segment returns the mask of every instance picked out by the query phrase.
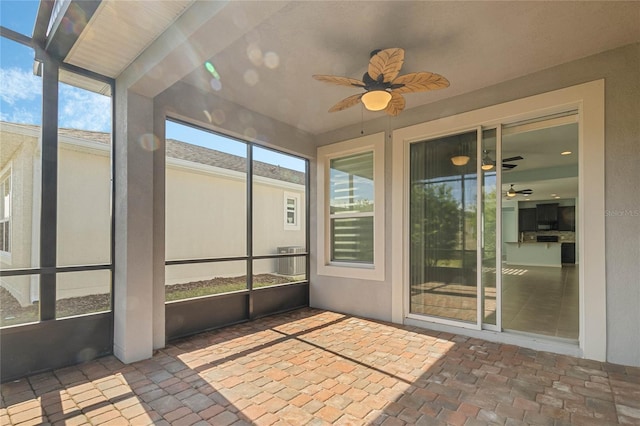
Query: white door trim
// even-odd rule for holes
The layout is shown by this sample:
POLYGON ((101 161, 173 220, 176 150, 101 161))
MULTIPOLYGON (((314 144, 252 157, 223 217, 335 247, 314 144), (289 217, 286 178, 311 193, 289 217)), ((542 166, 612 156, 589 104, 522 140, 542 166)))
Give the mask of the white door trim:
MULTIPOLYGON (((604 79, 591 82, 533 96, 395 130, 392 137, 392 240, 392 322, 407 323, 408 313, 404 301, 407 290, 408 267, 407 212, 406 175, 408 171, 408 147, 411 142, 427 139, 476 126, 494 126, 576 109, 579 116, 579 178, 578 215, 581 219, 578 224, 579 240, 580 317, 579 354, 587 358, 602 361, 606 361, 606 289, 605 256, 604 153, 604 79)), ((540 342, 539 338, 524 339, 525 345, 535 348, 540 346, 549 351, 549 342, 540 342)), ((487 337, 500 340, 505 333, 487 332, 487 337)), ((562 345, 558 345, 558 352, 564 352, 562 345)), ((430 326, 431 322, 425 321, 425 326, 430 326)), ((459 331, 464 334, 464 327, 459 331)))

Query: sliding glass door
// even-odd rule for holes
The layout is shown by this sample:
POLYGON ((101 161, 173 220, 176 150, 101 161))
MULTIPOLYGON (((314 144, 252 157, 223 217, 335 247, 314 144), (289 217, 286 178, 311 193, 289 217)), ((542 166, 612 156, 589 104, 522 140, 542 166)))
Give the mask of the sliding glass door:
POLYGON ((409 198, 410 210, 409 214, 410 262, 409 268, 410 290, 410 312, 449 320, 476 324, 478 320, 478 225, 478 199, 477 150, 478 130, 410 144, 409 198))
POLYGON ((428 317, 433 321, 480 329, 499 331, 506 330, 571 339, 578 339, 578 280, 575 265, 576 254, 575 210, 578 178, 577 159, 578 132, 575 114, 568 113, 502 126, 496 126, 410 143, 408 185, 409 289, 408 302, 409 314, 428 317))

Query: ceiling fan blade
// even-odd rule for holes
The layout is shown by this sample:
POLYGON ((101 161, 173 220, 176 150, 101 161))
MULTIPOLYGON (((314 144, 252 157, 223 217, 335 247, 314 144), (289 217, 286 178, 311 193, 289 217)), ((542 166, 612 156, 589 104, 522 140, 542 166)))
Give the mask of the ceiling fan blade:
POLYGON ((393 116, 397 116, 405 107, 405 100, 403 96, 397 93, 391 92, 392 97, 384 111, 389 115, 393 116))
POLYGON ((365 87, 365 85, 362 81, 352 78, 344 77, 329 75, 313 75, 312 77, 317 80, 328 83, 333 84, 344 86, 354 87, 365 87))
POLYGON ((401 83, 402 86, 392 90, 398 93, 407 93, 434 90, 449 87, 449 81, 441 75, 429 72, 417 72, 415 73, 411 73, 397 77, 392 83, 392 87, 401 83))
POLYGON ((357 94, 346 98, 342 100, 329 109, 328 112, 334 112, 343 110, 353 106, 360 102, 360 100, 363 94, 357 94))
POLYGON ((526 194, 530 195, 534 192, 533 191, 532 189, 523 189, 515 192, 521 194, 526 194))
POLYGON ((523 157, 518 155, 513 157, 507 158, 502 159, 502 162, 509 162, 514 161, 521 160, 525 159, 523 157))
POLYGON ((368 68, 368 75, 374 80, 378 80, 379 76, 383 76, 383 82, 391 82, 397 77, 404 61, 404 50, 400 48, 392 48, 386 49, 380 51, 371 57, 368 68))
POLYGON ((504 169, 512 169, 518 166, 514 164, 504 164, 503 162, 502 167, 504 169))

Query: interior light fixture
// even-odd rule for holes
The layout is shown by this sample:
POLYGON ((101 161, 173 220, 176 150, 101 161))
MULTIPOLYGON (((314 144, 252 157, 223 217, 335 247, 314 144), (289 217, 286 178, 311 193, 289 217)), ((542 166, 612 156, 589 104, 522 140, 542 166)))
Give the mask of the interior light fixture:
POLYGON ((494 166, 491 164, 483 163, 481 167, 483 171, 488 171, 492 170, 494 166))
POLYGON ((485 171, 488 171, 494 168, 494 164, 493 160, 489 157, 488 152, 488 150, 484 150, 483 153, 485 154, 482 161, 481 169, 485 171))
POLYGON ((384 110, 387 106, 392 97, 391 93, 385 90, 373 90, 365 93, 361 98, 365 108, 371 111, 377 111, 384 110))
POLYGON ((451 162, 456 166, 462 166, 466 165, 469 161, 471 157, 464 155, 457 155, 452 157, 451 158, 451 162))
POLYGON ((568 155, 572 154, 572 151, 565 151, 561 152, 561 155, 568 155))
POLYGON ((513 187, 513 185, 511 185, 510 189, 506 192, 506 196, 510 198, 512 198, 516 196, 517 195, 513 187))

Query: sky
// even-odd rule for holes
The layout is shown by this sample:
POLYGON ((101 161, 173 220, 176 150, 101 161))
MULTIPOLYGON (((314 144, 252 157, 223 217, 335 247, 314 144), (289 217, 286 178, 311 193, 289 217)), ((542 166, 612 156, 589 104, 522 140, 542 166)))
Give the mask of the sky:
MULTIPOLYGON (((34 53, 32 49, 11 40, 3 38, 0 41, 0 119, 4 121, 32 124, 41 124, 41 99, 42 87, 41 79, 33 74, 34 53)), ((97 131, 111 131, 111 101, 109 97, 80 89, 61 83, 59 87, 59 126, 63 127, 97 131)), ((28 0, 0 0, 0 25, 30 37, 32 34, 39 2, 28 0)))
MULTIPOLYGON (((11 40, 0 38, 0 120, 21 123, 41 125, 41 103, 42 85, 40 77, 33 75, 34 53, 32 49, 11 40)), ((59 88, 59 127, 96 131, 111 132, 111 98, 106 96, 60 83, 59 88)), ((172 122, 167 122, 167 138, 171 138, 240 156, 246 156, 246 145, 240 142, 172 122)), ((34 27, 39 1, 27 0, 0 0, 0 25, 30 37, 34 27)), ((300 171, 305 171, 305 162, 295 157, 256 147, 253 153, 254 159, 276 165, 300 171)))

